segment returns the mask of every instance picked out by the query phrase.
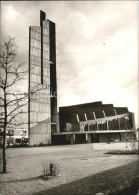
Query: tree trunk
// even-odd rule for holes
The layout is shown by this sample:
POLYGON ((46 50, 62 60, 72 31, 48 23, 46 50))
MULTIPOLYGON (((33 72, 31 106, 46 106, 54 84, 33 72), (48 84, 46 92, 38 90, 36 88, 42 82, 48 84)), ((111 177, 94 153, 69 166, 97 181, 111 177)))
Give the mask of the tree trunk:
POLYGON ((3 168, 2 173, 6 173, 7 172, 7 168, 6 155, 6 135, 4 131, 3 142, 3 149, 2 153, 3 157, 3 168))
MULTIPOLYGON (((2 173, 6 173, 7 171, 7 167, 6 164, 7 166, 6 157, 6 143, 7 145, 6 141, 7 127, 7 101, 6 92, 6 88, 5 86, 4 93, 4 110, 5 114, 4 119, 4 128, 3 143, 3 168, 2 173)), ((6 72, 6 81, 5 85, 6 87, 7 79, 7 70, 6 72)))

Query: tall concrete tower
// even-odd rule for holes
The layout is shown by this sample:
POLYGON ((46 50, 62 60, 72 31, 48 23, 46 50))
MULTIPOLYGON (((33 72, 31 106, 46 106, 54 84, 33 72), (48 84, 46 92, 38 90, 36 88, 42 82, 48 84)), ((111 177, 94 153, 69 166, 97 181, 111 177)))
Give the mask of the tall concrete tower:
POLYGON ((51 144, 51 131, 52 127, 56 128, 57 101, 57 91, 56 68, 56 40, 55 23, 51 22, 50 20, 46 20, 46 15, 44 11, 40 11, 40 26, 30 26, 29 29, 29 80, 28 85, 29 90, 28 113, 28 121, 29 143, 30 145, 51 144))

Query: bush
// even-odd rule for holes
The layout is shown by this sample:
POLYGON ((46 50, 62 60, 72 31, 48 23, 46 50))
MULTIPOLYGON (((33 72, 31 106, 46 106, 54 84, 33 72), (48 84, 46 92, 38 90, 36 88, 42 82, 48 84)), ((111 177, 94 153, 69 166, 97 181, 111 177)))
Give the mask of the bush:
POLYGON ((107 154, 115 154, 119 155, 117 154, 121 155, 119 154, 124 155, 128 155, 132 154, 130 155, 135 154, 139 154, 139 150, 135 150, 131 149, 133 150, 112 150, 106 153, 107 154))
POLYGON ((51 176, 55 176, 59 175, 60 169, 58 163, 54 162, 50 162, 50 174, 51 176))
POLYGON ((43 179, 49 179, 53 177, 54 176, 58 176, 60 171, 60 169, 58 163, 53 161, 48 162, 44 162, 43 160, 42 165, 42 173, 43 179))
POLYGON ((45 162, 42 162, 42 174, 44 178, 48 176, 49 174, 49 164, 45 162))

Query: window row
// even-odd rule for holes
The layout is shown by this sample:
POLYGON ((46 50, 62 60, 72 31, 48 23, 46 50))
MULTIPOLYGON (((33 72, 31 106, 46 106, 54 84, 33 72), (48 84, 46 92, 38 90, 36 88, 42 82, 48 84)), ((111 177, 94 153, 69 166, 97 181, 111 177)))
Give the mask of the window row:
MULTIPOLYGON (((41 57, 39 56, 31 55, 30 57, 30 61, 31 67, 33 65, 37 66, 41 66, 41 57)), ((50 68, 50 62, 48 58, 46 58, 48 59, 43 58, 43 67, 46 68, 50 68)), ((48 54, 46 54, 47 56, 48 57, 48 54)), ((47 53, 49 53, 48 51, 47 53)))
POLYGON ((40 112, 47 113, 48 112, 49 114, 50 110, 50 104, 42 103, 34 102, 30 102, 30 111, 33 112, 40 112))
POLYGON ((31 30, 36 32, 41 33, 41 27, 39 26, 31 26, 31 30))
POLYGON ((32 64, 37 66, 41 66, 41 58, 39 57, 37 57, 33 55, 31 55, 30 58, 30 62, 31 66, 32 64))
POLYGON ((33 47, 31 47, 30 51, 31 55, 38 57, 41 57, 41 50, 37 48, 33 47))
MULTIPOLYGON (((41 41, 41 33, 39 32, 37 32, 33 30, 31 30, 31 39, 34 39, 38 41, 41 41)), ((45 28, 43 28, 43 42, 48 43, 49 43, 49 30, 45 28)))
MULTIPOLYGON (((41 57, 41 50, 37 48, 31 47, 31 55, 38 57, 41 57)), ((43 51, 43 58, 47 60, 49 60, 49 52, 47 51, 43 51)))
POLYGON ((44 86, 40 83, 35 84, 37 83, 31 83, 30 81, 30 89, 38 89, 39 87, 39 93, 41 94, 50 94, 50 89, 50 85, 45 86, 44 84, 44 86), (49 93, 48 93, 48 92, 49 92, 49 93))
POLYGON ((31 46, 37 48, 41 49, 41 41, 39 41, 35 39, 31 39, 31 46))
POLYGON ((43 76, 43 81, 44 85, 50 85, 50 77, 43 76))
MULTIPOLYGON (((35 39, 31 39, 31 47, 36 47, 34 48, 38 49, 36 48, 41 49, 41 41, 39 41, 35 39)), ((49 44, 47 43, 43 43, 43 50, 48 51, 49 51, 49 44)))
MULTIPOLYGON (((42 67, 38 66, 31 65, 31 74, 34 74, 41 75, 41 68, 42 67)), ((43 71, 43 75, 47 77, 50 77, 50 69, 49 68, 45 68, 44 66, 43 71)))
POLYGON ((50 63, 49 59, 43 59, 43 67, 46 68, 50 69, 50 63))
POLYGON ((31 74, 34 73, 32 74, 36 74, 40 75, 41 73, 41 67, 39 66, 35 66, 31 64, 31 69, 30 67, 31 74))
POLYGON ((45 59, 49 59, 49 52, 47 51, 43 51, 43 58, 45 59))
POLYGON ((46 68, 43 68, 43 75, 46 77, 50 77, 50 69, 46 68))
POLYGON ((38 83, 41 83, 41 74, 39 75, 35 74, 31 74, 30 77, 30 82, 36 83, 40 84, 38 83))
POLYGON ((33 39, 37 39, 35 40, 41 41, 41 33, 39 33, 33 30, 31 30, 31 38, 33 39))
POLYGON ((49 44, 47 44, 43 43, 43 50, 48 51, 49 51, 49 44))
MULTIPOLYGON (((32 83, 36 83, 37 84, 41 83, 41 73, 40 75, 38 74, 31 74, 30 79, 31 84, 32 83)), ((50 84, 50 77, 46 76, 43 75, 43 80, 44 84, 49 86, 50 84)))
MULTIPOLYGON (((36 56, 31 56, 30 64, 31 64, 31 71, 33 68, 32 67, 37 66, 37 67, 41 67, 41 60, 39 57, 37 60, 33 59, 34 58, 32 57, 37 58, 36 56)), ((43 67, 49 69, 50 67, 50 63, 48 59, 43 59, 43 67)))

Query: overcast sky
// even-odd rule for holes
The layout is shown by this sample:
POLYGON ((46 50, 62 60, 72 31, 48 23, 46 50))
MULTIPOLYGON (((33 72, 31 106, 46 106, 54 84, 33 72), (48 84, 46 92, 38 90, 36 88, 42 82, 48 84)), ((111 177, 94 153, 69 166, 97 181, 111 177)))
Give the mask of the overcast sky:
POLYGON ((9 36, 16 37, 16 41, 19 48, 19 57, 28 64, 28 42, 29 26, 35 26, 39 25, 40 19, 39 20, 40 9, 46 12, 48 19, 56 23, 57 53, 57 67, 58 89, 58 106, 63 106, 96 101, 101 101, 105 104, 108 103, 112 103, 116 106, 128 107, 130 111, 135 113, 136 123, 137 125, 138 111, 138 1, 52 1, 12 1, 1 1, 1 13, 2 19, 1 24, 3 37, 7 37, 9 36))

